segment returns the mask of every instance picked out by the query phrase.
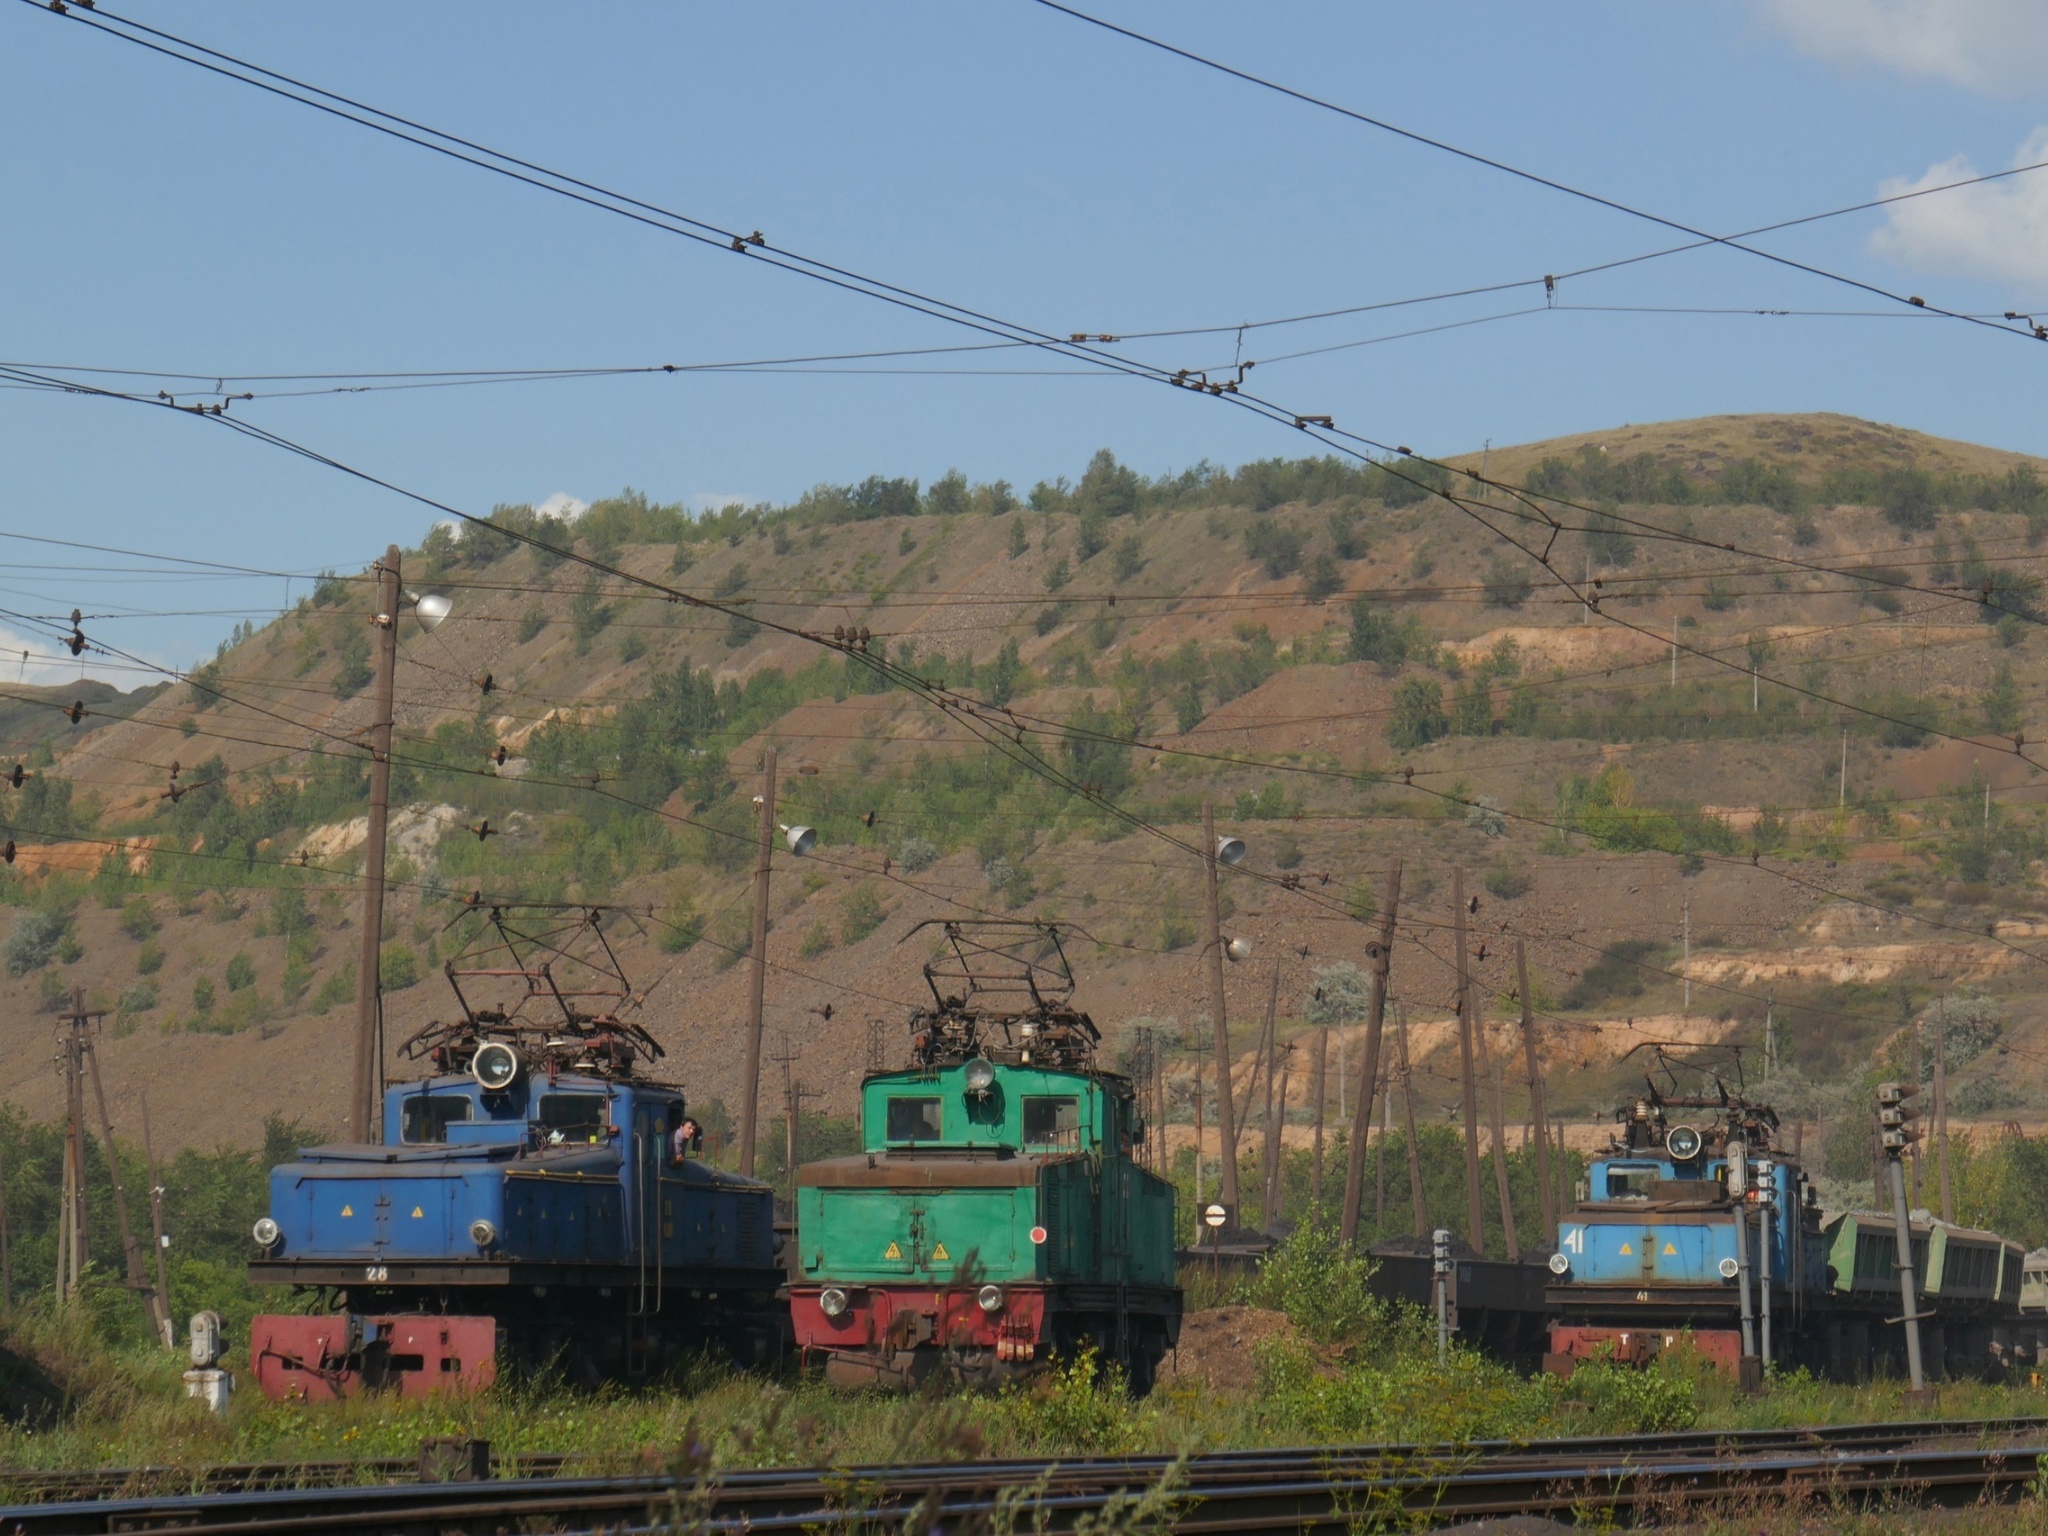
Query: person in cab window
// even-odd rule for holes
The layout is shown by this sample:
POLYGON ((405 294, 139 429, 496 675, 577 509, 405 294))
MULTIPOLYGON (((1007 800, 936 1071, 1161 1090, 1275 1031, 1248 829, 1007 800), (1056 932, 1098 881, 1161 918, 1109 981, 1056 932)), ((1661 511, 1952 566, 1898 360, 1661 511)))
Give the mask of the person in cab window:
POLYGON ((671 1137, 672 1162, 678 1165, 684 1162, 700 1134, 694 1120, 685 1117, 676 1126, 671 1137))

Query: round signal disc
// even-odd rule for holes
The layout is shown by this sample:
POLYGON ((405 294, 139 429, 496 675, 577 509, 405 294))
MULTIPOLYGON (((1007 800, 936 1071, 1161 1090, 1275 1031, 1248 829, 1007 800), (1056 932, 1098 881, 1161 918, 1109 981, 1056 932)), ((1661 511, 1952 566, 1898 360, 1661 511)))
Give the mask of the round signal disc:
POLYGON ((1042 1226, 1033 1226, 1030 1230, 1029 1235, 1030 1241, 1035 1245, 1043 1245, 1047 1240, 1047 1230, 1042 1226))

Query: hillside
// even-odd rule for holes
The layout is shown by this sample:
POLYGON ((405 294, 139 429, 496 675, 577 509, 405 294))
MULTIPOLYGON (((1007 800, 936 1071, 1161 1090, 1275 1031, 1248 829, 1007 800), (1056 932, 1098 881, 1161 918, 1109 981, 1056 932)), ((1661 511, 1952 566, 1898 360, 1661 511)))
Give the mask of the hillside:
MULTIPOLYGON (((465 894, 620 905, 611 933, 671 1067, 700 1104, 731 1104, 738 1080, 750 827, 763 747, 779 747, 786 819, 820 827, 817 857, 776 864, 768 1033, 795 1046, 812 1113, 845 1114, 876 1036, 892 1060, 933 939, 918 923, 964 913, 1048 915, 1077 925, 1081 998, 1114 1042, 1129 1021, 1205 1015, 1196 861, 996 752, 964 722, 828 644, 752 624, 747 614, 814 635, 867 628, 872 649, 935 683, 1014 710, 1051 766, 1187 843, 1206 797, 1253 852, 1226 890, 1254 959, 1230 972, 1233 1031, 1249 1054, 1277 962, 1283 1035, 1300 1035, 1321 966, 1362 959, 1365 913, 1396 855, 1406 867, 1394 989, 1416 1034, 1419 1094, 1447 1104, 1451 866, 1467 870, 1488 992, 1511 991, 1512 933, 1526 936, 1560 1106, 1590 1125, 1641 1072, 1623 1053, 1650 1040, 1761 1042, 1766 1005, 1778 1030, 1783 1104, 1856 1146, 1849 1088, 1943 992, 1990 995, 1980 1056, 1958 1071, 1957 1108, 1991 1124, 2048 1117, 2048 993, 2026 948, 2048 937, 2040 776, 2021 756, 2048 673, 2036 608, 2048 495, 2024 458, 1834 416, 1755 416, 1642 426, 1485 453, 1484 473, 1546 491, 1557 532, 1504 496, 1492 518, 1600 594, 1597 614, 1472 516, 1413 483, 1474 492, 1408 460, 1387 470, 1282 461, 1144 480, 1102 454, 1071 487, 873 481, 696 520, 627 492, 568 526, 502 507, 500 520, 739 611, 697 609, 476 530, 437 530, 405 559, 407 585, 450 595, 455 616, 431 635, 406 627, 398 676, 399 772, 386 1034, 394 1044, 453 1005, 439 977, 465 894), (1062 740, 1061 722, 1158 750, 1062 740)), ((160 1144, 256 1144, 267 1114, 333 1127, 346 1094, 359 826, 370 588, 352 573, 220 655, 187 686, 6 720, 9 752, 41 751, 6 898, 64 932, 1 983, 2 1092, 34 1118, 57 1110, 42 1001, 76 985, 119 1013, 104 1054, 117 1120, 131 1126, 145 1085, 160 1144)))

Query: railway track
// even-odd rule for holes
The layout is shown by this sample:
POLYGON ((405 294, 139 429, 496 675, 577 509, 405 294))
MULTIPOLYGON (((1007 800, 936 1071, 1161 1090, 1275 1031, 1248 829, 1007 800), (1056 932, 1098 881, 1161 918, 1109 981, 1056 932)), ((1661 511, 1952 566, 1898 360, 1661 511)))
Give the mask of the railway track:
MULTIPOLYGON (((4 1536, 59 1536, 177 1529, 184 1536, 264 1536, 497 1536, 506 1529, 558 1531, 900 1529, 915 1515, 921 1529, 971 1530, 998 1523, 1003 1510, 1025 1501, 1059 1530, 1111 1504, 1151 1496, 1171 1501, 1175 1531, 1350 1530, 1377 1517, 1462 1519, 1509 1513, 1674 1512, 1704 1503, 1893 1497, 1951 1504, 2017 1497, 2048 1462, 2048 1420, 2016 1419, 1699 1433, 1461 1446, 1342 1447, 1213 1453, 1180 1461, 1151 1456, 858 1468, 747 1471, 702 1478, 576 1476, 567 1458, 507 1460, 517 1478, 490 1482, 392 1483, 417 1465, 394 1460, 212 1468, 185 1476, 187 1492, 104 1497, 57 1497, 0 1509, 4 1536)), ((120 1469, 81 1477, 133 1479, 160 1469, 120 1469)))

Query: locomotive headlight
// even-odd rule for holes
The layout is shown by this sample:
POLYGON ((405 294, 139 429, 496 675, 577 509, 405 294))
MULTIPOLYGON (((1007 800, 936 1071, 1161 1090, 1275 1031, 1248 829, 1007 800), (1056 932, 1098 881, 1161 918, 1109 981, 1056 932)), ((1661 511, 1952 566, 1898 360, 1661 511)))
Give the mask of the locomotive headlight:
POLYGON ((848 1297, 845 1291, 837 1287, 827 1287, 820 1293, 819 1304, 821 1311, 829 1318, 836 1318, 844 1314, 848 1305, 848 1297))
POLYGON ((977 1293, 977 1303, 984 1312, 993 1314, 1003 1307, 1005 1298, 1001 1287, 994 1284, 986 1284, 977 1293))
POLYGON ((968 1091, 977 1095, 987 1094, 993 1084, 995 1075, 992 1063, 986 1059, 977 1057, 967 1063, 965 1070, 965 1080, 968 1091))
POLYGON ((479 1218, 471 1223, 468 1230, 474 1244, 480 1249, 488 1249, 496 1243, 498 1235, 495 1225, 489 1219, 479 1218))
POLYGON ((490 1093, 502 1092, 511 1087, 518 1077, 521 1066, 520 1057, 514 1048, 505 1042, 492 1040, 478 1046, 471 1060, 471 1074, 480 1087, 490 1093))
POLYGON ((1729 1280, 1735 1279, 1739 1272, 1739 1266, 1737 1260, 1732 1257, 1724 1257, 1719 1263, 1717 1267, 1722 1278, 1729 1280))
POLYGON ((1548 1261, 1548 1267, 1553 1274, 1561 1277, 1570 1270, 1570 1261, 1564 1252, 1556 1252, 1551 1255, 1548 1261))
POLYGON ((275 1248, 281 1240, 281 1228, 274 1219, 266 1215, 255 1222, 252 1235, 257 1246, 262 1249, 269 1250, 275 1248))

